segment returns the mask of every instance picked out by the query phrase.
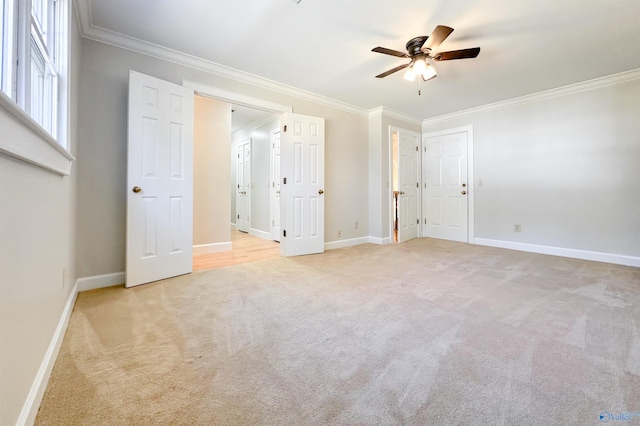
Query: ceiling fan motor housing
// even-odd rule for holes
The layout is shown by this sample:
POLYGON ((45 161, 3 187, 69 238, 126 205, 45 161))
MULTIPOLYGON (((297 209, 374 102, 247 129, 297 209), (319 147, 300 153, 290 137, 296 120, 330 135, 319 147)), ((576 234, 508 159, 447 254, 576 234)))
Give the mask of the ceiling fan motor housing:
POLYGON ((408 41, 406 45, 406 49, 411 57, 415 56, 415 55, 423 53, 422 47, 428 38, 428 36, 418 36, 408 41))

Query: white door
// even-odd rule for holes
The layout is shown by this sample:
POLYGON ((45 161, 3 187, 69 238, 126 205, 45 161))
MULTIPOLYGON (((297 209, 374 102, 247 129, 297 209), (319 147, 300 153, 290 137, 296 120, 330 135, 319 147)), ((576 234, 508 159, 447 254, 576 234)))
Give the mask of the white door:
POLYGON ((272 133, 272 174, 271 197, 271 230, 272 240, 279 242, 280 240, 281 228, 281 181, 280 158, 280 130, 278 129, 272 133))
POLYGON ((468 242, 468 206, 467 145, 468 135, 466 131, 432 136, 426 135, 424 139, 423 178, 425 189, 425 236, 463 242, 468 242))
POLYGON ((250 226, 250 218, 251 206, 250 202, 251 186, 251 145, 250 140, 238 146, 237 182, 236 203, 236 228, 243 232, 249 232, 250 226))
POLYGON ((193 90, 130 70, 129 83, 127 197, 126 287, 129 287, 192 272, 193 190, 193 111, 194 101, 193 90))
POLYGON ((403 242, 418 237, 419 213, 418 193, 419 185, 418 172, 419 136, 417 133, 401 130, 398 133, 398 187, 400 192, 398 198, 398 242, 403 242))
POLYGON ((297 114, 289 113, 283 116, 281 122, 281 179, 282 221, 281 254, 287 256, 321 253, 324 249, 324 119, 297 114))

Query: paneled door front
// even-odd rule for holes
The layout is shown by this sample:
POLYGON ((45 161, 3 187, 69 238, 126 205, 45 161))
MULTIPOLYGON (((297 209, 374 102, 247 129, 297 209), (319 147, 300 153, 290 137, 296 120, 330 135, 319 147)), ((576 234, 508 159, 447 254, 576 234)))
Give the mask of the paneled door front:
POLYGON ((193 90, 130 70, 129 83, 128 137, 127 199, 126 287, 129 287, 192 272, 193 184, 193 115, 194 101, 193 90))
POLYGON ((418 158, 419 134, 413 132, 402 130, 398 130, 398 178, 399 182, 398 209, 398 242, 404 242, 416 238, 418 235, 419 220, 418 185, 418 158))
POLYGON ((464 242, 468 242, 468 199, 469 195, 467 153, 468 131, 432 135, 425 135, 423 144, 425 151, 423 159, 423 180, 425 184, 425 236, 430 237, 464 242))
POLYGON ((236 228, 240 231, 245 232, 249 232, 251 223, 250 219, 251 211, 251 139, 238 146, 237 159, 237 177, 236 200, 236 228))
POLYGON ((292 113, 284 114, 281 123, 280 144, 281 166, 282 233, 281 240, 281 255, 286 256, 304 255, 324 252, 324 119, 292 113))

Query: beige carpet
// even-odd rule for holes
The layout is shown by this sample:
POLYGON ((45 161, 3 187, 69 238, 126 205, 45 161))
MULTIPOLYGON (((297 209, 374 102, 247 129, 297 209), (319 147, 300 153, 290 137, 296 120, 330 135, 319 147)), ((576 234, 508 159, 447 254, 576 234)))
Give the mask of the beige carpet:
MULTIPOLYGON (((640 413, 640 269, 426 239, 391 246, 362 245, 311 256, 263 261, 188 275, 128 290, 118 287, 80 293, 36 423, 70 425, 256 424, 261 425, 455 425, 600 424, 599 414, 640 413)), ((629 424, 640 424, 640 417, 632 417, 629 424)))

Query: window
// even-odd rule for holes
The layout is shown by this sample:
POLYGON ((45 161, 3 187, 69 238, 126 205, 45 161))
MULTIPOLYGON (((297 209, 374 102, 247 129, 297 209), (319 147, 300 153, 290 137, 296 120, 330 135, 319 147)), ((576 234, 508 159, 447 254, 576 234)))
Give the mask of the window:
POLYGON ((17 106, 23 110, 63 147, 68 147, 66 132, 67 108, 68 103, 66 82, 68 50, 68 0, 0 0, 2 15, 0 31, 2 35, 0 68, 1 72, 0 88, 17 106))

